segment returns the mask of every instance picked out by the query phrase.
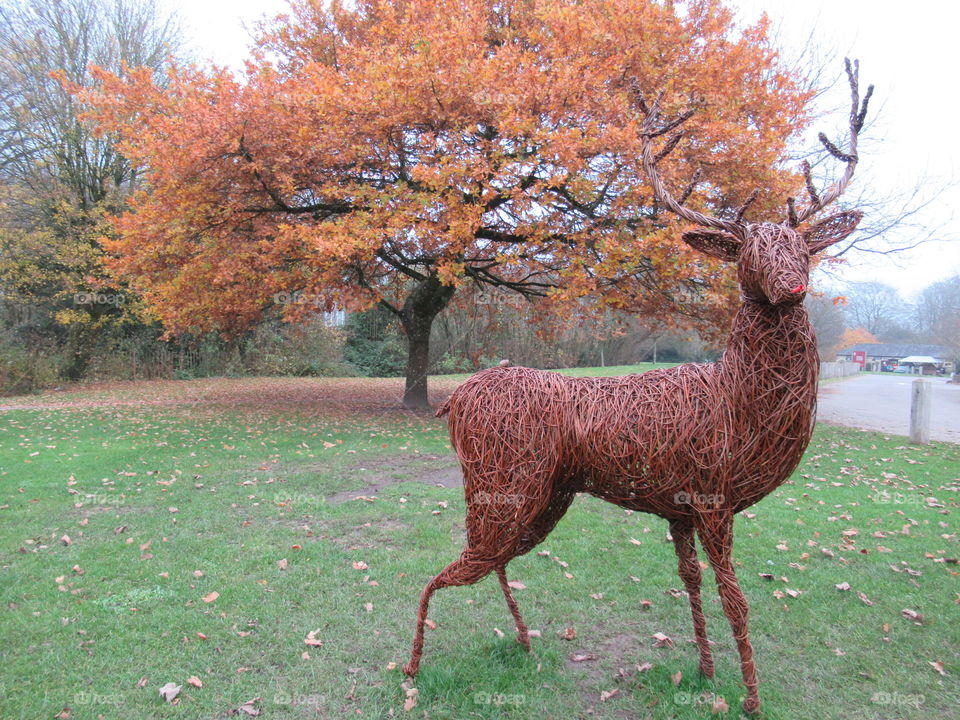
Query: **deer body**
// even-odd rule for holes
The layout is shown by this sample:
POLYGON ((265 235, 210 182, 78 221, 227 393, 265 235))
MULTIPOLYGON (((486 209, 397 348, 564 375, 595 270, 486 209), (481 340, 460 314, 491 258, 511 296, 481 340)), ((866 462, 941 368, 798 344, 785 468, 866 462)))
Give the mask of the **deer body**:
POLYGON ((653 513, 668 520, 678 560, 678 570, 689 597, 702 674, 713 677, 713 661, 700 598, 701 574, 694 538, 698 537, 714 571, 722 606, 735 637, 747 694, 742 706, 748 713, 759 709, 758 682, 747 626, 748 607, 737 580, 732 559, 734 514, 764 498, 787 479, 799 462, 813 431, 819 365, 814 334, 802 304, 812 257, 851 234, 863 215, 855 211, 838 213, 800 231, 798 226, 842 194, 857 163, 856 142, 872 87, 860 106, 855 66, 846 63, 852 97, 849 150, 843 153, 821 135, 827 151, 848 164, 844 175, 820 197, 813 188, 809 165, 803 167, 811 202, 798 211, 791 199, 787 221, 778 224, 742 222, 745 205, 733 221, 710 217, 687 208, 673 199, 658 177, 651 139, 677 127, 677 120, 655 129, 659 110, 640 103, 649 120, 643 126, 643 163, 658 201, 680 217, 703 228, 682 235, 687 245, 716 259, 736 264, 742 299, 723 358, 712 364, 691 364, 616 378, 576 378, 525 368, 498 367, 478 373, 456 389, 437 415, 449 414, 449 432, 464 473, 467 543, 460 556, 427 584, 421 597, 411 657, 404 670, 409 676, 418 672, 429 599, 437 588, 474 583, 494 570, 517 627, 518 640, 529 649, 529 635, 506 578, 505 566, 513 558, 529 551, 549 534, 578 493, 588 493, 629 509, 653 513))
MULTIPOLYGON (((517 474, 494 489, 484 470, 484 449, 494 442, 512 446, 518 457, 524 455, 524 443, 541 468, 548 455, 551 473, 543 479, 542 493, 549 497, 558 485, 571 492, 584 492, 632 510, 651 512, 670 520, 693 517, 699 508, 712 511, 719 506, 737 512, 757 502, 785 481, 798 463, 812 432, 819 360, 812 348, 813 332, 802 305, 783 308, 747 301, 736 318, 727 351, 718 363, 681 366, 623 377, 580 378, 516 367, 496 367, 476 374, 455 391, 441 412, 449 411, 451 436, 464 468, 468 512, 483 515, 485 505, 468 503, 475 494, 500 493, 501 503, 518 505, 527 477, 517 474), (758 341, 737 326, 755 329, 759 323, 768 328, 758 341), (759 405, 769 409, 760 423, 745 409, 759 405), (531 437, 528 429, 539 419, 544 426, 542 434, 531 437), (475 401, 479 397, 498 397, 496 404, 475 401), (610 424, 612 414, 625 418, 623 423, 610 424), (557 416, 560 408, 563 415, 554 423, 541 420, 557 416), (758 366, 765 368, 759 377, 753 370, 758 366), (762 448, 763 458, 751 449, 762 448), (677 502, 678 494, 689 502, 677 502)), ((468 520, 468 528, 482 524, 468 520)))

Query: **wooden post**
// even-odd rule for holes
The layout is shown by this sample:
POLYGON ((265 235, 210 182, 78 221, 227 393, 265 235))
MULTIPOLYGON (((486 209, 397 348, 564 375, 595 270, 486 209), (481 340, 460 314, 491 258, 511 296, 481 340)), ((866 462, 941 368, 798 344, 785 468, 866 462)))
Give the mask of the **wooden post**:
POLYGON ((911 399, 910 430, 910 441, 918 444, 929 444, 931 384, 929 380, 917 379, 912 382, 911 399))

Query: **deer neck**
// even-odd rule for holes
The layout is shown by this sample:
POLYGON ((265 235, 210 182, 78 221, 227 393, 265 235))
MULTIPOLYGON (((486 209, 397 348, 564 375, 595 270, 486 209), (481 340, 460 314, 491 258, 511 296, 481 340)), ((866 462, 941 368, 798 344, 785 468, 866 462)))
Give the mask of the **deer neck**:
MULTIPOLYGON (((726 390, 733 395, 734 407, 744 408, 744 403, 761 402, 763 411, 773 411, 776 406, 768 404, 777 397, 790 393, 812 412, 816 394, 819 365, 814 332, 802 303, 776 306, 752 300, 745 300, 735 318, 729 342, 720 364, 720 372, 725 382, 726 390)), ((797 408, 797 403, 789 403, 790 407, 797 408)))

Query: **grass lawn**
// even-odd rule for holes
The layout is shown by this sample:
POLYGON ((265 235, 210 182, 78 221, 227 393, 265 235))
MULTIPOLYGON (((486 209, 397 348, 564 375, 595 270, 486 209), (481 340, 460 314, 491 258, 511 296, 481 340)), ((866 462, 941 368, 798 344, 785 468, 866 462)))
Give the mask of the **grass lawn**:
MULTIPOLYGON (((405 712, 400 666, 407 660, 420 589, 461 550, 464 503, 443 420, 393 409, 401 388, 399 381, 270 379, 118 384, 9 400, 0 421, 0 718, 226 718, 244 706, 266 718, 707 718, 720 697, 737 718, 743 693, 736 651, 709 570, 705 574, 705 608, 717 666, 716 681, 699 678, 689 610, 663 520, 581 497, 540 549, 512 562, 507 573, 526 587, 515 592, 529 626, 540 633, 529 655, 515 643, 509 614, 494 577, 470 587, 443 589, 434 596, 415 708, 405 712), (163 702, 157 690, 168 681, 183 686, 175 703, 163 702), (655 648, 652 634, 670 636, 673 647, 655 648)), ((960 445, 909 446, 905 439, 820 425, 802 465, 789 483, 738 518, 735 555, 750 611, 765 719, 957 718, 960 669, 960 592, 956 516, 960 502, 960 445)), ((455 377, 433 383, 438 398, 457 384, 455 377)))

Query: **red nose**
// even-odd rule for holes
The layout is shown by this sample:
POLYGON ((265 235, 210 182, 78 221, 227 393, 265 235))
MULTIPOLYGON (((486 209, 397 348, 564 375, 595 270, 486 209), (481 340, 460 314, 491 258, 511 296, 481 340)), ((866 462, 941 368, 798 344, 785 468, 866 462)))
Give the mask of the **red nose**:
POLYGON ((805 284, 801 284, 790 290, 792 291, 789 291, 794 294, 800 293, 804 291, 805 289, 805 284))

